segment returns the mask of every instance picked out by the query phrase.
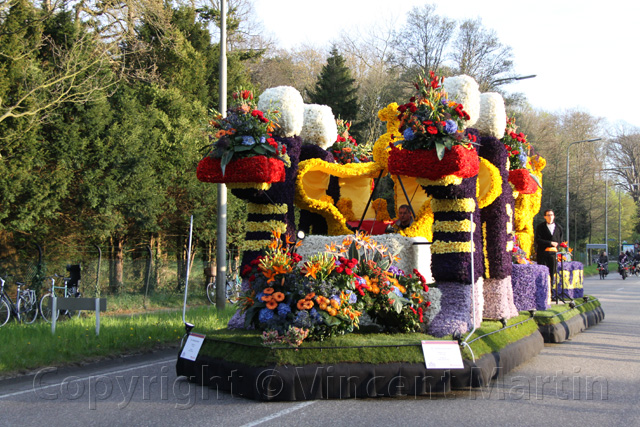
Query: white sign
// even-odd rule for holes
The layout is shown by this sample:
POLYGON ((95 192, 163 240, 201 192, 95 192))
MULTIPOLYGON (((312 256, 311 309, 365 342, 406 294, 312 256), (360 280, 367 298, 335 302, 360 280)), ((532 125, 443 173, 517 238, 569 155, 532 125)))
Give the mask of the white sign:
POLYGON ((187 340, 180 357, 188 360, 195 361, 206 336, 204 335, 192 333, 187 337, 187 340))
POLYGON ((457 341, 430 341, 422 340, 422 347, 425 363, 427 369, 463 369, 464 367, 459 345, 457 341))

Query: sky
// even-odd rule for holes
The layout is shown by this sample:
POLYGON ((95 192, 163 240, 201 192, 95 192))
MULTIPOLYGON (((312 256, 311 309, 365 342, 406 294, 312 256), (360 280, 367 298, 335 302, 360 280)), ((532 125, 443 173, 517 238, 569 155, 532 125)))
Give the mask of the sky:
POLYGON ((604 129, 614 129, 622 125, 640 128, 640 111, 634 101, 640 98, 640 83, 635 81, 640 72, 640 57, 637 46, 640 35, 640 3, 620 0, 599 1, 587 0, 542 0, 527 2, 515 0, 392 0, 328 0, 308 2, 297 0, 253 0, 256 14, 267 32, 272 34, 282 48, 291 48, 304 43, 320 47, 330 46, 341 30, 355 26, 362 28, 395 19, 400 26, 408 13, 413 7, 431 3, 436 5, 436 12, 440 15, 456 20, 481 18, 484 28, 495 30, 501 42, 513 49, 515 75, 534 75, 538 77, 512 83, 504 88, 510 92, 523 92, 533 107, 554 113, 577 109, 605 119, 608 126, 604 129))

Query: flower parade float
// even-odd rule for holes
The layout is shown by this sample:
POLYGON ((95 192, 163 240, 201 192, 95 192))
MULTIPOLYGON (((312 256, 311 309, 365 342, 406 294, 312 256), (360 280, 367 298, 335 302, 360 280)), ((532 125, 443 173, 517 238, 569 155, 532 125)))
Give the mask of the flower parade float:
MULTIPOLYGON (((511 235, 517 232, 518 198, 508 182, 507 149, 500 140, 507 118, 495 95, 479 94, 474 79, 464 76, 444 80, 433 75, 418 84, 419 94, 406 105, 391 104, 378 113, 388 130, 374 144, 372 153, 356 153, 356 146, 326 106, 305 105, 295 89, 286 87, 270 88, 261 95, 256 109, 266 118, 274 111, 270 136, 280 148, 273 157, 283 156, 284 179, 259 186, 245 185, 231 191, 247 202, 248 224, 242 266, 243 290, 236 313, 226 330, 196 331, 207 335, 194 359, 178 357, 177 372, 198 383, 256 400, 301 400, 333 398, 420 395, 488 384, 499 365, 504 372, 540 352, 544 343, 533 310, 518 311, 513 303, 525 292, 530 300, 534 282, 517 289, 511 282, 511 235), (392 221, 384 199, 375 199, 376 182, 389 173, 394 183, 393 205, 411 204, 416 214, 412 225, 399 233, 374 236, 353 231, 352 223, 392 221), (422 341, 458 341, 463 360, 463 368, 426 369, 422 341), (415 145, 430 135, 437 135, 430 148, 415 145), (312 234, 301 240, 295 231, 302 225, 312 234), (300 209, 300 222, 296 228, 293 203, 300 209), (419 113, 430 114, 430 120, 414 120, 419 113)), ((521 227, 527 234, 532 228, 521 227)))

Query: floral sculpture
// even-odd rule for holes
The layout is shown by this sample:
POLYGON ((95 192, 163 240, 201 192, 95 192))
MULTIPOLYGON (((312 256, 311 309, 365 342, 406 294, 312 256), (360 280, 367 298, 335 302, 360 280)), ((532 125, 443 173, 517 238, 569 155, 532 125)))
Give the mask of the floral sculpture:
POLYGON ((349 134, 351 123, 341 119, 337 120, 338 135, 335 142, 328 150, 333 156, 338 163, 343 164, 367 162, 371 162, 371 154, 364 145, 359 145, 353 136, 349 134))
POLYGON ((514 190, 523 194, 530 194, 535 193, 539 186, 536 178, 530 171, 529 157, 531 146, 527 140, 527 136, 522 132, 516 133, 517 129, 514 118, 507 120, 507 126, 502 141, 509 154, 509 181, 513 186, 514 190))
POLYGON ((294 191, 294 178, 297 173, 299 159, 302 142, 299 136, 302 128, 304 105, 301 96, 297 90, 291 87, 284 86, 268 89, 259 96, 258 109, 268 111, 278 111, 277 121, 272 134, 273 138, 279 146, 283 147, 290 160, 285 164, 283 177, 280 181, 272 183, 268 189, 259 192, 254 188, 235 188, 231 190, 235 196, 247 202, 247 230, 243 247, 243 264, 249 263, 262 253, 271 241, 271 234, 274 230, 283 233, 295 233, 295 215, 293 207, 294 191))
POLYGON ((272 240, 264 254, 245 266, 242 273, 248 279, 248 286, 239 303, 244 314, 245 327, 252 326, 264 332, 265 344, 284 342, 299 344, 305 338, 320 340, 332 336, 351 332, 358 328, 361 315, 366 312, 390 330, 409 332, 425 329, 426 311, 430 304, 428 300, 428 287, 424 279, 417 271, 408 276, 393 266, 394 256, 367 236, 359 233, 345 238, 341 245, 333 245, 304 263, 295 251, 299 243, 274 231, 272 240), (298 338, 294 340, 286 339, 292 335, 298 338))
POLYGON ((206 182, 228 183, 235 188, 244 188, 249 187, 267 189, 271 183, 285 181, 284 165, 291 165, 284 145, 273 138, 272 133, 276 128, 277 113, 270 111, 265 113, 256 107, 252 93, 248 89, 233 93, 234 103, 225 116, 215 110, 209 122, 210 138, 214 140, 210 153, 198 164, 197 175, 199 180, 206 182))

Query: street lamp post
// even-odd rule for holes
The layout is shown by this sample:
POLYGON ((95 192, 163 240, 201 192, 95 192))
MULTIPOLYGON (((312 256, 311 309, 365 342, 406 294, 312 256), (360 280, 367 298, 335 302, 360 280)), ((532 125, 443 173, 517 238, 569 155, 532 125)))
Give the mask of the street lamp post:
POLYGON ((507 82, 515 80, 522 80, 536 77, 536 75, 528 75, 526 76, 517 76, 499 79, 493 81, 492 84, 499 83, 507 82))
POLYGON ((569 159, 569 149, 572 145, 580 143, 589 142, 593 142, 601 140, 603 138, 591 138, 593 139, 583 140, 572 142, 567 146, 566 163, 566 241, 569 246, 569 238, 570 234, 569 225, 569 164, 570 166, 569 159))
MULTIPOLYGON (((607 254, 609 254, 608 239, 608 178, 609 174, 605 173, 605 231, 604 242, 607 248, 607 254)), ((617 172, 624 169, 632 169, 632 167, 623 167, 616 169, 603 169, 603 172, 613 172, 617 172)))

